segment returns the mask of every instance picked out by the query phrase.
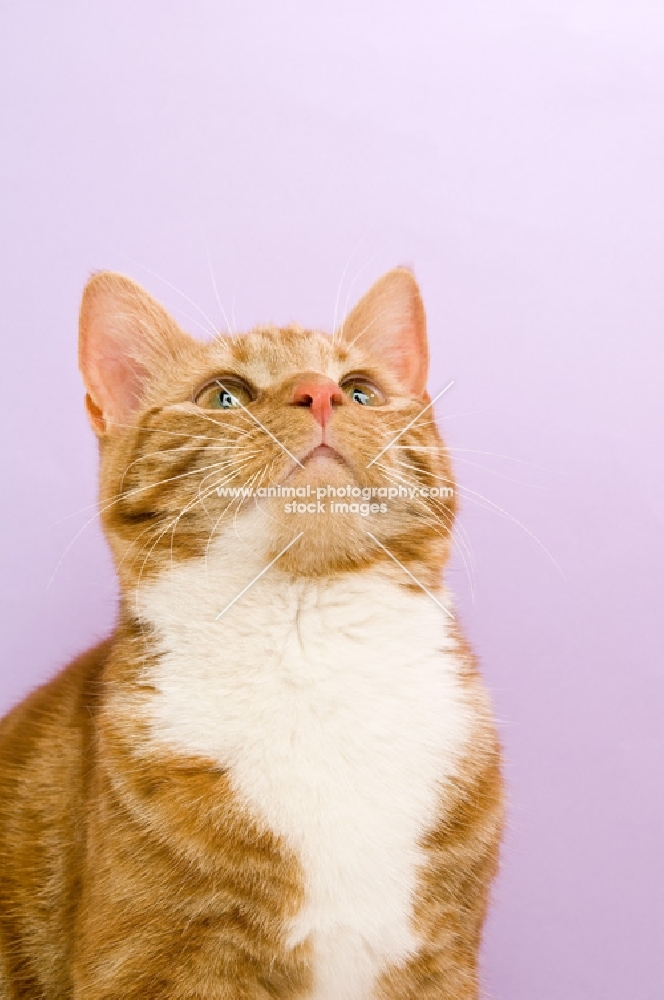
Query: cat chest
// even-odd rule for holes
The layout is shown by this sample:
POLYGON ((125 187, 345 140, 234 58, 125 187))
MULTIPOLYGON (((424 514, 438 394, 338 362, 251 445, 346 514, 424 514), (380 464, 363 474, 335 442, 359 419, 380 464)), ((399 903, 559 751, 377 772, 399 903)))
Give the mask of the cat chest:
MULTIPOLYGON (((415 604, 422 613, 420 644, 390 616, 360 613, 356 597, 340 622, 338 599, 321 610, 320 596, 308 605, 300 593, 297 614, 265 622, 262 628, 245 628, 252 602, 213 639, 203 626, 176 631, 162 620, 163 654, 150 679, 157 691, 150 709, 155 736, 182 751, 211 757, 227 768, 235 792, 254 817, 282 839, 297 855, 304 878, 305 901, 286 932, 292 946, 309 939, 313 945, 315 986, 311 1000, 362 1000, 371 996, 372 985, 383 967, 403 962, 419 948, 413 917, 419 870, 427 863, 420 842, 444 805, 444 784, 459 765, 471 723, 457 675, 454 650, 445 648, 440 619, 423 604, 415 604)), ((254 595, 256 613, 261 604, 261 593, 254 595)))

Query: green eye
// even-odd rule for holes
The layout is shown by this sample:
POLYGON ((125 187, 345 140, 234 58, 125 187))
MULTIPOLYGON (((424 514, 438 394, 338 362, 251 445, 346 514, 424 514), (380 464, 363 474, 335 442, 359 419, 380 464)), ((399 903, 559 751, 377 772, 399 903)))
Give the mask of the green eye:
POLYGON ((207 384, 195 397, 195 402, 204 409, 221 409, 226 410, 244 407, 253 399, 252 394, 247 385, 237 378, 221 378, 207 384))
POLYGON ((352 377, 342 383, 341 387, 344 393, 346 393, 353 402, 363 406, 375 406, 385 404, 385 398, 375 385, 368 381, 363 379, 352 377))

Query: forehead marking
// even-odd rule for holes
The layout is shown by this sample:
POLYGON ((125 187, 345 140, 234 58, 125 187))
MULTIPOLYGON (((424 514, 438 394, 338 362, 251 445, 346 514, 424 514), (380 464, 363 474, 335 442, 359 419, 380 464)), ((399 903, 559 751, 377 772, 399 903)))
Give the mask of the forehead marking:
POLYGON ((337 381, 343 374, 345 349, 332 344, 331 338, 319 332, 306 330, 295 327, 282 328, 263 328, 239 336, 229 342, 230 352, 223 351, 223 362, 234 361, 240 373, 245 375, 258 387, 263 388, 302 372, 318 372, 337 381))

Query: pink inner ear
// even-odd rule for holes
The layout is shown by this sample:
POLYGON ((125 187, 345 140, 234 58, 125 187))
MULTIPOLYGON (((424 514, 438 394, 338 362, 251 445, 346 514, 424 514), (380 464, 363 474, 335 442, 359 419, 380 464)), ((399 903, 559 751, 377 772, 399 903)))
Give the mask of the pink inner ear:
POLYGON ((90 387, 93 397, 107 417, 115 423, 128 419, 139 405, 147 376, 146 370, 135 361, 127 357, 110 356, 103 354, 103 344, 97 349, 92 351, 93 360, 92 367, 93 374, 90 380, 90 387))
POLYGON ((87 408, 96 430, 130 423, 144 396, 149 380, 169 372, 171 362, 189 339, 159 304, 129 278, 110 272, 103 272, 93 276, 84 290, 79 323, 79 362, 85 385, 92 404, 87 408))
POLYGON ((113 318, 93 313, 88 323, 81 327, 80 364, 86 387, 93 401, 101 411, 106 423, 119 424, 128 422, 140 402, 148 375, 146 367, 130 355, 129 351, 135 345, 127 341, 127 331, 113 327, 113 318))
POLYGON ((385 355, 394 368, 400 380, 416 395, 421 395, 425 390, 428 372, 428 348, 425 331, 417 322, 414 317, 410 317, 399 329, 395 329, 390 336, 386 336, 383 350, 385 355))
POLYGON ((428 349, 425 313, 418 286, 412 273, 403 267, 386 273, 369 291, 355 307, 343 325, 341 339, 348 344, 356 344, 392 370, 408 391, 420 397, 425 393, 428 370, 428 349))

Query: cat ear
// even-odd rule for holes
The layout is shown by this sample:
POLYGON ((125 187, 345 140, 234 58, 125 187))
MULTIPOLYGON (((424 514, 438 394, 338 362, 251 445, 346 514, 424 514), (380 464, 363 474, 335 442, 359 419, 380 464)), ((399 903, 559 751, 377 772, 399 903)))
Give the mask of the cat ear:
POLYGON ((391 368, 410 393, 417 396, 424 396, 428 371, 428 348, 424 307, 417 282, 409 269, 401 267, 389 271, 378 280, 353 309, 336 335, 337 340, 348 345, 356 344, 391 368))
POLYGON ((128 278, 112 272, 100 272, 91 278, 84 289, 79 320, 79 365, 87 392, 86 406, 93 429, 99 434, 127 425, 143 400, 150 381, 176 361, 180 350, 190 339, 160 305, 143 289, 128 278))

